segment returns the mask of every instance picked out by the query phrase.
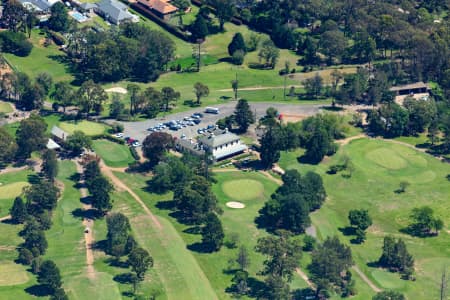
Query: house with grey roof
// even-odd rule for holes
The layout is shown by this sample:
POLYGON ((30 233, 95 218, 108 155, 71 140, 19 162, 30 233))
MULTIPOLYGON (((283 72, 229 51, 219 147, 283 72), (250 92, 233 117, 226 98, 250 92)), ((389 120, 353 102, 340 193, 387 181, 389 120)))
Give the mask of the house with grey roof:
POLYGON ((66 141, 66 140, 69 135, 69 134, 65 132, 65 131, 60 128, 56 126, 53 126, 51 130, 51 132, 52 138, 53 138, 60 141, 66 141))
POLYGON ((198 142, 201 148, 212 155, 215 161, 230 157, 243 152, 247 150, 247 146, 243 143, 241 141, 239 136, 232 133, 227 130, 222 131, 220 130, 216 130, 211 133, 204 136, 198 138, 198 142))
POLYGON ((128 10, 128 6, 116 0, 102 0, 96 3, 97 7, 95 9, 96 12, 112 24, 119 25, 123 22, 127 21, 136 22, 139 20, 138 16, 131 14, 128 10))
POLYGON ((48 13, 50 12, 50 8, 57 2, 59 2, 59 0, 19 0, 20 3, 29 11, 36 12, 34 13, 41 14, 48 13))

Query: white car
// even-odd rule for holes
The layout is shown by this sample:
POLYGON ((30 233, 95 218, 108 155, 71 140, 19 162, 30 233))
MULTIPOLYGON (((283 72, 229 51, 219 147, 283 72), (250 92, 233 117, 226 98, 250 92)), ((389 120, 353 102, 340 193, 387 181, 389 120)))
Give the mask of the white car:
POLYGON ((135 147, 140 147, 141 146, 140 142, 136 141, 137 142, 133 142, 132 146, 135 147))
POLYGON ((124 134, 122 133, 118 133, 114 134, 114 137, 119 138, 123 138, 124 136, 124 134))

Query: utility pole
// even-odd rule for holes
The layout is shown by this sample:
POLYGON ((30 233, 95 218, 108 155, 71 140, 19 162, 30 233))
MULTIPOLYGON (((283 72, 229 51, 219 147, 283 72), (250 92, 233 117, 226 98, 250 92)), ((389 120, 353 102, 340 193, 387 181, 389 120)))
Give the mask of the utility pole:
POLYGON ((447 281, 446 271, 446 267, 444 267, 443 270, 441 279, 440 290, 440 300, 447 300, 447 281))

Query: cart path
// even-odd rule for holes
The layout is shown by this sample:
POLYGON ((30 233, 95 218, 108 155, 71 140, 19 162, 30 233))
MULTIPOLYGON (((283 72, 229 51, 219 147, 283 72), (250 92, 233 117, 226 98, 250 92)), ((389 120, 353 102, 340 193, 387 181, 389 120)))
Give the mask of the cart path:
MULTIPOLYGON (((90 279, 94 279, 96 276, 96 272, 93 265, 94 263, 94 255, 92 247, 94 240, 93 234, 94 220, 89 218, 84 218, 82 223, 85 228, 88 228, 87 233, 85 230, 84 233, 86 252, 87 276, 90 279)), ((81 176, 83 173, 83 169, 79 162, 75 161, 77 171, 81 176)), ((85 198, 88 194, 86 188, 81 188, 80 186, 79 190, 82 198, 85 198)), ((92 205, 83 203, 83 210, 87 211, 88 210, 92 209, 92 205)), ((84 181, 80 179, 79 183, 83 185, 84 181)))
POLYGON ((10 219, 11 219, 11 215, 8 215, 0 218, 0 222, 6 221, 10 219))
POLYGON ((113 173, 114 169, 111 168, 105 165, 105 164, 101 159, 100 166, 101 170, 112 182, 119 190, 123 190, 128 192, 140 205, 151 219, 155 226, 161 230, 162 226, 158 219, 155 216, 136 193, 125 184, 118 178, 113 173))
POLYGON ((295 270, 298 275, 305 281, 310 288, 315 289, 315 286, 314 285, 308 277, 300 268, 296 268, 295 270))
POLYGON ((365 283, 369 285, 372 290, 377 293, 381 292, 383 290, 379 288, 361 271, 357 265, 353 265, 352 268, 361 278, 365 283))

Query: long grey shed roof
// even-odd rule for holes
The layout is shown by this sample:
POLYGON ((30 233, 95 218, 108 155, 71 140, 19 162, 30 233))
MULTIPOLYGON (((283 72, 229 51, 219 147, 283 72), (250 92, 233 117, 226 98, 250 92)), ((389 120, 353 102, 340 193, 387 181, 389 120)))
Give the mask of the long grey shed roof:
POLYGON ((60 128, 56 126, 53 126, 51 130, 51 134, 56 137, 64 141, 66 140, 69 135, 69 134, 64 131, 60 128))
POLYGON ((240 138, 236 135, 232 133, 228 132, 218 135, 212 134, 212 135, 200 137, 198 140, 202 143, 212 148, 227 144, 228 143, 239 140, 240 138))
POLYGON ((123 20, 129 19, 133 18, 133 15, 127 11, 127 6, 124 4, 115 0, 103 0, 97 3, 97 5, 99 10, 110 18, 115 22, 117 23, 123 20))

